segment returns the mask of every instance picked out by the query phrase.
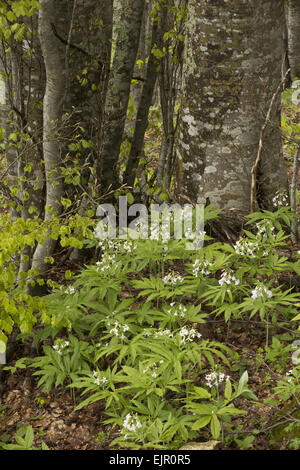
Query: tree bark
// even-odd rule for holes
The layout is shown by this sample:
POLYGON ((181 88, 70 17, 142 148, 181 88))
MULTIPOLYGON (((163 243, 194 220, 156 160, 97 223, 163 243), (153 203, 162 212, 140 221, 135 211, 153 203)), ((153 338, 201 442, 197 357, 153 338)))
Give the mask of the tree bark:
POLYGON ((100 161, 97 168, 97 175, 102 187, 102 193, 110 186, 114 187, 118 187, 118 172, 117 167, 119 155, 124 129, 132 77, 138 49, 142 19, 145 4, 145 0, 122 0, 121 3, 122 8, 117 37, 116 46, 113 62, 110 73, 107 93, 105 105, 105 110, 106 120, 104 132, 103 144, 100 161))
MULTIPOLYGON (((130 186, 134 186, 135 177, 140 157, 141 158, 144 145, 144 139, 148 124, 149 109, 152 103, 153 95, 158 75, 159 64, 153 53, 151 53, 153 46, 161 47, 162 37, 164 31, 162 22, 154 21, 152 29, 152 38, 149 59, 148 57, 147 71, 140 98, 136 118, 134 133, 131 145, 131 148, 123 181, 130 186)), ((162 12, 161 10, 160 21, 162 18, 162 12)))
POLYGON ((300 0, 291 0, 287 8, 288 44, 288 49, 289 63, 291 71, 291 77, 293 81, 296 78, 300 79, 300 0))
MULTIPOLYGON (((208 198, 215 207, 223 209, 235 208, 245 212, 249 212, 251 172, 257 154, 260 134, 272 97, 280 82, 283 56, 284 8, 282 0, 267 0, 260 2, 253 0, 228 1, 210 0, 190 0, 187 27, 182 102, 177 151, 175 196, 180 200, 180 195, 187 196, 194 202, 204 202, 208 198)), ((263 149, 259 169, 257 207, 272 207, 272 199, 277 190, 287 190, 287 180, 282 153, 280 130, 280 96, 274 104, 271 119, 264 135, 263 149)))
MULTIPOLYGON (((45 222, 50 223, 54 214, 58 216, 61 211, 61 198, 63 195, 63 183, 59 169, 62 161, 60 145, 57 134, 62 116, 62 110, 65 87, 63 78, 65 69, 64 64, 64 51, 61 43, 54 33, 51 24, 57 13, 57 2, 54 0, 42 0, 39 15, 39 36, 46 69, 46 89, 44 98, 43 109, 44 126, 43 129, 43 149, 45 165, 46 185, 46 191, 45 222)), ((33 256, 32 267, 34 269, 38 268, 41 275, 45 274, 48 266, 45 262, 45 258, 52 255, 57 241, 47 235, 46 242, 38 244, 33 256)))

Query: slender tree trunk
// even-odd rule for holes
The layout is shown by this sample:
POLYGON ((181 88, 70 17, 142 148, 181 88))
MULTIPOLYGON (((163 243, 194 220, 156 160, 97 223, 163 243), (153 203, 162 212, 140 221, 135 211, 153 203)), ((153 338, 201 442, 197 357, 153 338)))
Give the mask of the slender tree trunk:
MULTIPOLYGON (((159 73, 159 80, 160 102, 162 112, 163 130, 163 141, 157 169, 157 189, 169 191, 174 155, 174 146, 177 123, 175 125, 175 107, 178 96, 182 78, 182 74, 183 56, 182 58, 183 46, 182 41, 180 38, 184 32, 184 16, 179 23, 176 12, 174 13, 172 7, 180 8, 180 12, 184 12, 187 6, 187 0, 169 0, 167 4, 169 11, 165 18, 161 20, 166 23, 165 30, 168 31, 173 29, 177 29, 177 37, 164 42, 166 52, 161 61, 159 73)), ((160 193, 157 193, 157 202, 160 203, 160 193)))
MULTIPOLYGON (((8 172, 8 184, 9 190, 14 187, 18 189, 18 197, 19 203, 11 209, 11 219, 13 223, 20 216, 25 221, 33 216, 42 216, 44 207, 43 201, 44 191, 44 177, 42 159, 42 134, 43 120, 42 111, 39 105, 44 95, 45 77, 43 63, 37 35, 37 13, 31 17, 19 17, 18 22, 24 26, 24 36, 22 40, 18 40, 13 37, 9 39, 10 55, 4 50, 9 46, 2 42, 1 59, 1 66, 6 90, 5 97, 6 105, 4 110, 4 126, 6 133, 8 172), (10 134, 16 137, 9 142, 7 140, 10 134)), ((32 247, 26 246, 23 251, 20 261, 19 272, 27 272, 31 265, 32 247)))
MULTIPOLYGON (((282 0, 267 0, 260 2, 253 0, 230 0, 224 3, 217 0, 190 0, 185 53, 184 78, 181 114, 177 150, 176 177, 176 193, 179 200, 181 194, 196 202, 204 202, 207 197, 216 208, 235 208, 245 212, 249 211, 251 172, 258 150, 260 132, 265 120, 272 96, 280 83, 283 54, 284 7, 282 0)), ((257 202, 260 207, 272 208, 272 199, 278 190, 287 190, 287 180, 282 153, 280 129, 280 96, 274 104, 270 122, 264 134, 263 150, 258 175, 258 195, 257 202)))
POLYGON ((101 160, 98 165, 97 172, 98 178, 102 186, 102 191, 106 190, 111 184, 114 188, 118 186, 118 172, 117 167, 119 155, 124 129, 132 76, 136 59, 139 43, 140 33, 143 14, 145 4, 145 0, 121 0, 122 11, 118 29, 116 45, 113 62, 110 74, 105 106, 106 119, 101 160))
POLYGON ((296 78, 300 79, 300 0, 291 0, 287 8, 288 44, 288 49, 289 63, 291 70, 291 76, 292 80, 296 78))
MULTIPOLYGON (((53 215, 58 215, 61 211, 61 198, 63 195, 63 184, 59 169, 61 165, 61 151, 59 142, 56 133, 62 117, 62 108, 65 88, 65 84, 63 79, 65 68, 63 59, 62 45, 54 33, 51 24, 57 13, 55 0, 42 0, 39 15, 39 34, 46 70, 46 90, 44 98, 43 111, 44 124, 43 133, 43 149, 45 165, 46 183, 46 198, 45 221, 50 223, 53 215)), ((47 235, 46 242, 38 244, 33 257, 32 269, 39 269, 40 274, 45 274, 48 265, 45 262, 45 258, 52 255, 57 241, 47 235)))
MULTIPOLYGON (((131 145, 130 153, 123 181, 123 182, 133 187, 139 160, 142 155, 144 144, 144 139, 148 124, 149 109, 152 103, 153 95, 158 75, 159 64, 153 53, 150 52, 148 60, 146 77, 143 85, 137 113, 134 133, 131 145)), ((155 21, 153 24, 152 32, 151 51, 154 46, 161 47, 162 36, 163 32, 163 26, 161 22, 155 21)))

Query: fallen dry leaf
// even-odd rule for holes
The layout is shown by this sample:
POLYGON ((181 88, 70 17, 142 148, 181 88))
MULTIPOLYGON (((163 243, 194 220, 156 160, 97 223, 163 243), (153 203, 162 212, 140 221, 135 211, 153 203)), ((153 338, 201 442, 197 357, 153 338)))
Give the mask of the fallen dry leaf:
POLYGON ((220 441, 210 440, 212 441, 202 442, 190 442, 181 447, 179 450, 214 450, 220 443, 220 441))

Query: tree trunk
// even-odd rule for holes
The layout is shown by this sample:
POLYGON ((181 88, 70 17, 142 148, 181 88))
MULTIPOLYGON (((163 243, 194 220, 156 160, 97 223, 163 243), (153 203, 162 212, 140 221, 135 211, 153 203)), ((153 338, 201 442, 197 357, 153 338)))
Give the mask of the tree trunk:
MULTIPOLYGON (((65 87, 65 84, 63 79, 65 67, 63 59, 64 55, 64 50, 60 41, 55 35, 51 24, 54 20, 57 14, 57 2, 54 0, 42 0, 39 15, 39 36, 46 69, 46 89, 44 98, 43 109, 44 126, 43 129, 43 149, 45 165, 46 185, 46 195, 45 222, 51 222, 53 215, 58 215, 61 211, 61 198, 63 195, 63 183, 59 169, 61 165, 61 151, 57 133, 62 116, 62 110, 65 87)), ((33 257, 32 268, 34 269, 38 268, 41 275, 45 274, 48 265, 45 262, 45 258, 52 255, 57 242, 48 235, 44 243, 38 244, 33 257)))
POLYGON ((287 15, 288 37, 288 49, 289 63, 291 70, 291 77, 293 81, 296 78, 300 79, 300 0, 291 0, 287 8, 287 15))
MULTIPOLYGON (((135 177, 140 157, 141 158, 144 145, 144 139, 148 124, 149 109, 152 103, 153 95, 158 75, 159 64, 153 53, 151 53, 153 46, 161 48, 162 37, 164 30, 164 22, 162 25, 162 21, 155 21, 152 28, 152 36, 150 52, 148 60, 146 77, 143 85, 136 117, 135 129, 131 145, 131 148, 123 181, 130 186, 134 186, 135 177)), ((160 12, 160 20, 162 19, 165 8, 162 8, 160 12)))
MULTIPOLYGON (((216 208, 235 208, 245 212, 249 211, 251 174, 258 150, 260 132, 264 123, 271 100, 281 80, 281 72, 283 53, 284 6, 282 0, 267 0, 260 2, 253 0, 232 0, 221 2, 217 0, 190 0, 188 13, 181 115, 177 149, 177 159, 176 166, 177 178, 175 192, 179 200, 181 195, 187 196, 194 202, 205 202, 207 197, 216 208)), ((257 207, 272 207, 272 199, 276 191, 287 189, 287 180, 282 153, 280 129, 280 96, 274 102, 271 118, 264 135, 263 149, 258 174, 258 188, 257 207)))
POLYGON ((114 188, 118 186, 118 172, 117 167, 119 155, 124 129, 132 77, 138 49, 142 19, 145 4, 145 0, 122 0, 121 3, 122 8, 117 37, 116 46, 113 62, 110 74, 105 106, 106 119, 101 160, 98 165, 97 172, 98 178, 101 183, 103 193, 111 184, 114 188))

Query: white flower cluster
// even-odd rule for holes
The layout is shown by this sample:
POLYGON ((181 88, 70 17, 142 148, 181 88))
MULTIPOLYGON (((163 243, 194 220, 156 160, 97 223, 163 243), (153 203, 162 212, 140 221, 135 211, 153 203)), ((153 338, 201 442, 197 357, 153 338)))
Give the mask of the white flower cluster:
MULTIPOLYGON (((121 340, 124 340, 126 338, 124 334, 126 332, 131 330, 127 324, 122 325, 117 321, 116 320, 113 324, 113 328, 111 328, 109 332, 112 334, 113 334, 118 337, 119 336, 121 340)), ((107 324, 108 327, 112 326, 110 321, 108 321, 107 324)))
POLYGON ((271 298, 273 293, 264 286, 257 286, 251 293, 251 298, 255 300, 256 299, 262 297, 266 297, 271 298))
POLYGON ((134 251, 137 247, 137 245, 135 241, 129 240, 125 240, 121 246, 126 252, 130 252, 134 251))
MULTIPOLYGON (((132 240, 128 240, 127 238, 123 239, 115 239, 105 238, 101 237, 99 232, 99 235, 94 237, 100 239, 98 246, 105 253, 109 251, 120 251, 121 248, 124 248, 126 250, 130 249, 130 251, 131 251, 136 248, 136 243, 132 240)), ((95 232, 94 230, 94 234, 95 236, 95 232)))
POLYGON ((222 275, 218 282, 222 286, 225 284, 229 285, 232 283, 236 284, 234 285, 239 285, 240 281, 239 279, 238 279, 229 272, 228 271, 224 271, 223 270, 222 275))
POLYGON ((182 327, 180 331, 179 330, 179 334, 181 338, 180 342, 184 344, 188 342, 192 342, 196 338, 200 339, 202 336, 200 333, 193 328, 182 327))
POLYGON ((208 275, 210 274, 210 270, 209 268, 214 264, 204 260, 196 259, 193 265, 193 275, 196 277, 198 277, 200 272, 203 275, 208 275))
POLYGON ((236 254, 241 255, 239 256, 256 257, 257 255, 257 251, 260 249, 259 244, 253 241, 245 239, 246 238, 240 238, 233 247, 235 250, 236 254))
POLYGON ((117 241, 112 239, 107 238, 105 239, 100 241, 98 246, 102 249, 103 253, 104 252, 108 250, 115 250, 117 247, 117 241))
POLYGON ((162 360, 160 360, 159 363, 153 363, 153 364, 146 367, 143 371, 144 374, 148 372, 149 371, 151 372, 151 376, 154 378, 156 378, 158 375, 157 371, 159 367, 160 363, 161 364, 165 362, 162 360))
POLYGON ((69 346, 69 341, 63 341, 65 342, 61 342, 55 345, 53 345, 53 349, 57 351, 57 353, 61 355, 63 354, 63 350, 67 347, 69 346))
POLYGON ((99 386, 99 385, 104 384, 108 382, 108 379, 105 377, 100 378, 99 375, 100 374, 96 371, 93 371, 94 381, 95 384, 99 386))
POLYGON ((256 224, 257 231, 257 235, 262 235, 263 237, 267 236, 267 232, 269 229, 272 233, 275 229, 274 225, 273 227, 271 223, 271 222, 267 220, 268 221, 264 221, 263 224, 256 224))
POLYGON ((129 412, 126 416, 124 421, 123 422, 123 426, 126 430, 135 432, 138 429, 142 427, 142 426, 137 414, 133 415, 132 416, 129 412))
POLYGON ((226 381, 230 379, 230 376, 227 375, 227 377, 224 373, 220 372, 212 371, 212 372, 208 374, 205 376, 206 384, 208 387, 217 386, 220 384, 225 380, 227 380, 226 381))
POLYGON ((187 311, 187 308, 181 304, 175 305, 175 303, 173 302, 171 303, 170 304, 170 310, 169 308, 167 312, 173 319, 175 316, 176 320, 178 318, 184 318, 187 311))
MULTIPOLYGON (((156 338, 164 336, 166 337, 173 338, 174 334, 170 331, 172 330, 167 329, 165 330, 161 330, 155 331, 154 336, 156 338)), ((148 336, 150 336, 151 333, 149 332, 148 336)))
POLYGON ((111 266, 116 262, 116 255, 112 254, 105 253, 103 256, 102 260, 97 262, 96 263, 97 268, 96 269, 97 272, 102 271, 100 272, 105 273, 111 270, 111 266))
POLYGON ((170 284, 172 285, 176 285, 183 282, 184 281, 184 277, 183 277, 178 273, 172 271, 165 276, 162 279, 164 283, 170 284))
POLYGON ((279 207, 288 206, 289 204, 289 202, 288 195, 283 193, 277 193, 272 200, 273 203, 275 207, 279 207))
POLYGON ((65 289, 64 288, 64 293, 70 295, 74 294, 76 291, 76 289, 74 287, 70 286, 68 287, 65 289))

